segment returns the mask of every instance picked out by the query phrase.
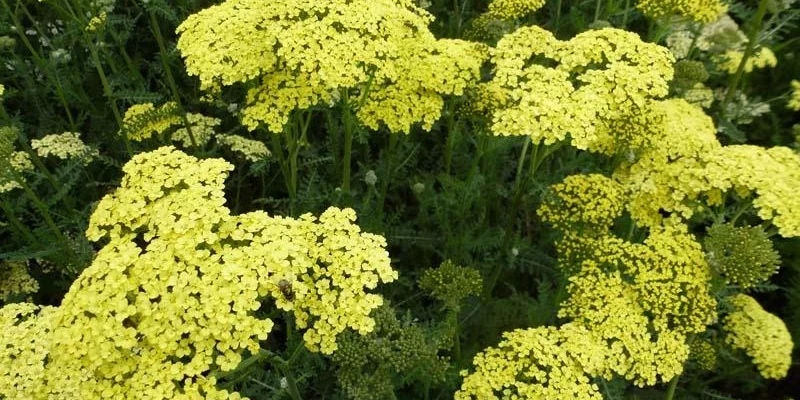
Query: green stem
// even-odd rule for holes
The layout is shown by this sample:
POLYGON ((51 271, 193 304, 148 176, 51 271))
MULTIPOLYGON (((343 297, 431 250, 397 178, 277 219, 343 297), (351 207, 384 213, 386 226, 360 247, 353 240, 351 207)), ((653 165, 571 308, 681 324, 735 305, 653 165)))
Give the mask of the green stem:
MULTIPOLYGON (((88 47, 97 73, 100 79, 104 94, 108 105, 111 110, 119 129, 123 128, 123 120, 113 95, 113 91, 103 68, 101 62, 94 39, 85 34, 85 40, 88 47)), ((134 154, 127 135, 123 135, 124 144, 129 155, 134 154)))
POLYGON ((29 244, 33 245, 37 243, 36 239, 32 232, 17 218, 12 207, 4 197, 0 203, 8 219, 12 225, 21 235, 25 237, 29 244))
POLYGON ((665 397, 665 400, 672 400, 674 396, 680 376, 681 375, 678 375, 673 378, 669 385, 668 390, 665 397))
POLYGON ((562 0, 557 0, 556 5, 556 11, 555 22, 554 35, 558 35, 559 30, 560 26, 560 22, 562 5, 562 0))
MULTIPOLYGON (((303 400, 296 385, 296 380, 289 367, 288 362, 279 357, 267 352, 268 355, 267 360, 277 369, 281 372, 286 380, 287 385, 286 389, 290 397, 294 400, 303 400)), ((262 353, 267 351, 262 349, 262 353)))
POLYGON ((597 22, 599 20, 601 7, 602 0, 596 0, 596 5, 593 22, 597 22))
MULTIPOLYGON (((56 77, 52 75, 50 70, 44 60, 30 42, 25 34, 25 30, 15 12, 11 8, 6 0, 2 0, 4 7, 6 8, 19 37, 32 56, 39 69, 43 72, 45 76, 56 89, 56 93, 63 107, 72 130, 77 131, 77 126, 70 110, 60 82, 56 77)), ((24 5, 18 3, 26 14, 30 15, 24 5)))
POLYGON ((287 155, 284 152, 282 141, 282 135, 286 133, 270 133, 273 141, 273 153, 277 156, 279 164, 291 201, 293 202, 296 196, 296 192, 295 188, 292 184, 291 175, 286 160, 287 155))
POLYGON ((451 99, 446 110, 447 114, 447 120, 448 134, 446 142, 445 155, 445 174, 450 176, 453 154, 454 148, 458 132, 456 128, 456 123, 453 109, 452 108, 453 101, 451 99))
POLYGON ((399 140, 399 133, 392 132, 390 135, 389 145, 386 154, 385 172, 382 175, 381 180, 380 198, 378 204, 379 213, 383 213, 384 206, 389 184, 391 180, 393 172, 393 162, 395 157, 395 153, 399 140))
POLYGON ((192 147, 197 148, 198 146, 197 142, 193 133, 192 128, 182 104, 178 87, 174 78, 171 68, 167 59, 167 51, 158 21, 154 13, 150 10, 149 16, 151 27, 157 42, 159 49, 159 56, 163 68, 165 72, 172 96, 173 101, 178 105, 180 110, 182 110, 181 115, 189 136, 192 147))
POLYGON ((55 223, 45 203, 41 200, 24 180, 21 176, 18 181, 28 197, 34 204, 42 216, 46 224, 61 243, 65 251, 72 262, 67 264, 71 266, 68 268, 70 273, 77 275, 74 264, 78 259, 71 246, 67 238, 55 223))
POLYGON ((629 15, 630 4, 630 0, 626 0, 625 3, 625 9, 624 11, 622 24, 621 28, 625 28, 626 27, 629 15))
POLYGON ((722 115, 725 116, 727 104, 732 100, 741 79, 744 73, 746 62, 754 54, 758 34, 760 31, 763 19, 766 13, 767 7, 769 0, 760 0, 757 11, 752 21, 748 35, 748 42, 741 60, 735 73, 730 80, 726 94, 720 106, 722 115))
POLYGON ((342 162, 342 190, 346 197, 350 191, 351 169, 351 159, 353 135, 352 111, 349 99, 349 94, 345 89, 344 99, 345 103, 343 109, 344 141, 344 148, 342 162))
POLYGON ((454 358, 457 364, 461 359, 461 355, 460 332, 460 326, 458 320, 458 312, 454 310, 452 316, 455 325, 454 330, 454 358))

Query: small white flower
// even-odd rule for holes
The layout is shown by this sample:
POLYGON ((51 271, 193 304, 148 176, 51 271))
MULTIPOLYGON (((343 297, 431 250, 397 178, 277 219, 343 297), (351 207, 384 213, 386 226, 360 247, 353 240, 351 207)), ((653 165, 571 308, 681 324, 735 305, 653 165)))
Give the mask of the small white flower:
POLYGON ((519 251, 518 248, 515 247, 511 249, 512 254, 515 258, 516 257, 519 255, 519 251))
POLYGON ((416 195, 420 195, 425 189, 425 185, 423 183, 419 182, 416 183, 412 185, 412 190, 416 195))
POLYGON ((280 386, 283 390, 284 389, 288 388, 288 382, 286 378, 284 377, 283 376, 280 380, 280 386))
POLYGON ((239 108, 238 103, 230 103, 227 108, 227 110, 231 113, 235 113, 238 109, 239 108))

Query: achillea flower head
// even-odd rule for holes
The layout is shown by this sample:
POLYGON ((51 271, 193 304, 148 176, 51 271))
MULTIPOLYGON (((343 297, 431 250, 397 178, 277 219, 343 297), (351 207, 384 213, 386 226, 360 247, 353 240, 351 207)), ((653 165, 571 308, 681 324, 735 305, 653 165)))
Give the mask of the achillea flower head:
POLYGON ((604 368, 595 373, 609 380, 616 374, 641 387, 654 385, 659 381, 665 382, 682 373, 683 365, 689 353, 685 335, 672 330, 650 331, 648 313, 638 302, 639 292, 631 285, 626 283, 619 272, 603 272, 597 262, 585 261, 579 274, 571 276, 568 288, 570 296, 562 305, 558 315, 585 327, 604 349, 602 354, 605 359, 604 368))
POLYGON ((335 93, 343 93, 361 122, 375 130, 382 123, 391 131, 408 133, 412 124, 420 123, 428 130, 441 113, 442 95, 461 94, 467 85, 478 78, 485 51, 483 45, 457 40, 437 40, 427 28, 433 17, 410 0, 344 0, 300 1, 228 0, 190 16, 178 28, 178 48, 184 57, 189 74, 199 76, 203 88, 226 86, 241 82, 256 81, 258 85, 249 91, 242 113, 243 123, 251 130, 264 123, 272 132, 281 132, 292 111, 334 102, 335 93))
POLYGON ((177 104, 173 102, 168 102, 156 108, 152 103, 145 103, 133 105, 126 110, 123 120, 123 125, 120 131, 131 140, 136 141, 142 141, 147 139, 154 135, 159 135, 164 133, 172 127, 183 123, 177 111, 177 104))
POLYGON ((780 379, 786 376, 791 365, 793 344, 791 336, 783 321, 776 316, 764 310, 753 297, 741 294, 728 298, 728 303, 736 309, 723 319, 723 328, 726 333, 726 342, 734 348, 743 350, 750 356, 762 376, 769 379, 780 379))
MULTIPOLYGON (((755 52, 752 56, 747 59, 744 66, 744 71, 748 73, 752 72, 756 68, 762 69, 769 67, 775 67, 777 64, 777 59, 772 50, 766 47, 762 47, 755 52)), ((725 71, 729 74, 735 74, 744 56, 743 51, 731 50, 726 52, 722 55, 716 58, 717 66, 720 70, 725 71)))
POLYGON ((731 284, 738 285, 741 289, 746 290, 767 280, 778 271, 780 260, 778 252, 774 250, 772 242, 760 226, 744 227, 736 227, 731 224, 715 224, 709 228, 704 243, 709 264, 731 284))
POLYGON ((727 12, 727 5, 718 0, 639 0, 637 6, 645 15, 651 18, 658 18, 674 16, 675 15, 687 17, 697 22, 706 23, 714 21, 723 13, 727 12))
POLYGON ((492 0, 488 6, 487 14, 494 18, 509 20, 514 19, 522 18, 544 6, 545 2, 544 0, 492 0))
POLYGON ((95 158, 99 156, 98 150, 83 143, 79 133, 69 132, 64 133, 48 135, 40 139, 35 139, 31 140, 31 147, 36 151, 39 156, 44 158, 52 156, 64 160, 75 158, 84 160, 85 163, 89 163, 95 158))
POLYGON ((503 37, 491 52, 491 60, 495 67, 491 81, 479 85, 478 93, 490 93, 497 103, 486 108, 492 110, 490 130, 496 135, 511 136, 530 136, 533 142, 550 144, 568 139, 574 147, 611 155, 630 148, 645 147, 650 144, 652 134, 646 125, 658 123, 645 121, 620 129, 620 125, 633 118, 648 118, 654 114, 646 112, 652 100, 668 95, 668 81, 673 77, 672 56, 666 48, 641 41, 635 33, 609 28, 584 32, 567 41, 558 41, 549 31, 533 26, 521 28, 503 37))
POLYGON ((460 266, 449 260, 442 263, 438 268, 425 270, 419 280, 418 283, 421 289, 431 292, 431 296, 444 303, 447 308, 451 310, 456 310, 460 309, 460 302, 467 297, 480 294, 483 282, 479 271, 474 269, 460 266))
POLYGON ((18 134, 18 128, 11 126, 0 127, 0 194, 8 192, 14 189, 21 188, 22 180, 24 180, 24 173, 33 170, 33 165, 27 153, 16 150, 15 144, 18 134))
POLYGON ((715 371, 717 364, 717 355, 715 347, 709 340, 703 339, 696 339, 689 344, 690 351, 690 360, 694 362, 699 369, 706 371, 715 371))
POLYGON ((90 398, 123 397, 135 393, 143 398, 174 398, 178 395, 212 398, 240 398, 237 394, 216 389, 210 370, 233 371, 245 352, 256 353, 274 324, 255 315, 268 295, 278 308, 293 313, 309 349, 329 354, 336 350, 335 336, 349 327, 364 335, 375 327, 368 313, 382 303, 382 297, 366 292, 381 283, 396 279, 397 273, 390 268, 385 238, 359 231, 353 210, 330 208, 317 218, 309 214, 296 218, 272 217, 261 211, 233 216, 224 205, 224 180, 233 166, 221 159, 199 160, 167 146, 154 151, 136 155, 124 166, 121 187, 101 200, 90 219, 87 238, 106 242, 93 262, 73 284, 55 314, 50 334, 37 336, 45 345, 36 367, 46 370, 35 386, 24 391, 26 396, 44 393, 44 397, 90 398), (286 281, 292 294, 286 295, 286 281))
POLYGON ((461 374, 465 377, 460 389, 455 395, 455 400, 488 399, 564 399, 599 400, 603 398, 596 384, 590 382, 590 376, 606 367, 607 360, 604 347, 593 337, 587 329, 577 324, 566 324, 558 328, 548 327, 515 330, 503 334, 504 340, 494 347, 490 347, 473 357, 474 372, 462 371, 461 374))
POLYGON ((790 99, 787 105, 788 108, 795 111, 800 111, 800 81, 796 80, 791 80, 791 86, 792 90, 790 99))
POLYGON ((550 189, 552 195, 546 199, 537 211, 542 219, 560 230, 575 229, 575 230, 594 229, 606 231, 612 226, 615 219, 622 215, 624 207, 624 193, 621 186, 612 179, 599 174, 580 175, 567 176, 562 183, 552 185, 550 189))
POLYGON ((45 360, 48 355, 49 342, 54 324, 56 307, 41 307, 28 303, 14 303, 0 308, 0 344, 0 367, 0 396, 11 399, 22 398, 31 398, 42 399, 49 398, 48 392, 42 383, 47 379, 47 372, 45 366, 45 360))
POLYGON ((216 141, 222 145, 227 147, 233 152, 251 162, 256 162, 268 157, 272 154, 263 142, 243 137, 238 135, 228 134, 223 134, 216 137, 216 141))
POLYGON ((26 296, 38 292, 39 288, 39 284, 34 278, 30 276, 26 262, 22 261, 0 261, 0 302, 7 302, 13 296, 26 296))
POLYGON ((197 146, 203 146, 207 144, 215 134, 215 128, 221 124, 221 120, 217 118, 209 117, 196 113, 187 113, 186 117, 189 123, 191 131, 191 138, 188 129, 184 126, 175 130, 172 135, 172 140, 181 142, 184 148, 190 148, 192 145, 192 136, 197 146))

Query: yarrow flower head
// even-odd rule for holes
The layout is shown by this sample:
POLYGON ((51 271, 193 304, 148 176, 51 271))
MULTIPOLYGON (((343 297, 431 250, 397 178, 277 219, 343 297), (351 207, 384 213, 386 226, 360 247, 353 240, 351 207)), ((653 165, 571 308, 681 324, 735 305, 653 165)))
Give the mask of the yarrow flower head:
POLYGON ((433 297, 445 304, 446 307, 451 310, 459 310, 461 300, 473 295, 479 295, 482 287, 482 281, 480 272, 474 269, 460 266, 449 260, 445 260, 438 268, 425 270, 419 280, 418 283, 421 289, 429 291, 433 297))
POLYGON ((567 324, 558 328, 544 327, 529 329, 520 329, 502 334, 504 339, 495 347, 487 348, 473 358, 474 372, 461 371, 465 377, 460 389, 455 395, 456 400, 513 398, 526 399, 562 399, 599 400, 603 398, 597 385, 590 381, 590 376, 605 367, 606 360, 604 347, 597 342, 587 329, 577 324, 567 324))
POLYGON ((561 183, 551 186, 551 196, 539 207, 538 212, 543 220, 550 223, 558 229, 599 229, 606 232, 617 217, 622 214, 624 194, 619 185, 611 179, 599 174, 591 174, 589 175, 573 175, 568 177, 561 183))
POLYGON ((433 17, 410 0, 342 0, 302 1, 228 0, 190 16, 178 28, 178 48, 185 60, 188 73, 199 77, 202 87, 206 89, 253 81, 256 86, 248 91, 246 104, 241 112, 243 123, 251 130, 264 123, 272 132, 281 132, 292 112, 320 105, 341 103, 355 110, 359 120, 373 130, 384 124, 392 132, 410 132, 411 125, 419 123, 428 130, 440 114, 444 95, 461 94, 467 85, 478 78, 485 51, 482 45, 459 40, 437 40, 427 28, 433 17), (342 93, 342 101, 334 101, 342 93))
POLYGON ((186 118, 189 124, 189 130, 186 126, 176 129, 172 136, 173 141, 181 142, 185 149, 193 146, 192 140, 193 138, 197 146, 205 146, 215 135, 215 129, 221 124, 221 120, 217 118, 209 117, 196 113, 187 113, 186 118))
POLYGON ((510 20, 524 17, 529 14, 541 8, 545 4, 545 0, 492 0, 488 6, 487 14, 494 18, 510 20))
POLYGON ((303 330, 306 347, 330 355, 336 348, 336 336, 349 327, 364 335, 375 326, 368 313, 382 303, 382 298, 367 291, 398 276, 390 267, 385 238, 360 231, 353 210, 330 208, 318 217, 307 214, 297 218, 272 217, 261 211, 233 216, 224 205, 224 181, 232 165, 220 159, 199 160, 169 147, 136 155, 124 166, 121 187, 101 200, 90 219, 87 238, 105 243, 90 266, 80 275, 54 313, 49 332, 32 331, 22 340, 42 342, 34 354, 27 350, 24 357, 36 372, 44 368, 44 374, 27 376, 18 382, 37 382, 32 388, 21 388, 16 381, 0 388, 0 396, 21 391, 26 397, 79 398, 124 397, 134 393, 144 398, 175 398, 178 394, 198 398, 239 398, 238 394, 216 389, 210 370, 231 371, 237 366, 246 352, 256 353, 274 325, 254 313, 262 307, 262 299, 272 298, 277 308, 294 314, 296 326, 303 330))
POLYGON ((792 90, 790 99, 787 105, 789 109, 796 111, 800 111, 800 81, 796 80, 791 80, 791 86, 792 90))
POLYGON ((261 160, 270 156, 271 153, 267 147, 263 142, 243 137, 238 135, 228 134, 224 134, 216 136, 216 141, 222 145, 227 147, 233 152, 251 162, 256 162, 261 160))
POLYGON ((14 189, 21 188, 24 181, 24 173, 35 169, 28 154, 20 151, 16 151, 15 142, 18 135, 18 128, 10 126, 0 127, 0 194, 8 192, 14 189))
POLYGON ((38 292, 39 288, 39 284, 29 273, 27 262, 23 261, 0 261, 0 302, 7 302, 13 297, 26 296, 38 292))
POLYGON ((168 102, 156 108, 152 103, 144 103, 132 105, 125 113, 121 129, 121 133, 127 136, 130 140, 137 141, 143 141, 155 135, 160 135, 164 133, 172 127, 182 123, 177 104, 173 102, 168 102))
POLYGON ((687 17, 697 22, 706 23, 711 22, 717 19, 719 15, 727 11, 727 5, 718 0, 639 0, 637 6, 644 14, 651 18, 660 18, 673 16, 675 15, 687 17))
POLYGON ((40 139, 35 139, 31 140, 31 146, 37 153, 41 157, 45 158, 51 156, 64 160, 75 158, 82 160, 87 164, 100 155, 98 150, 83 143, 79 133, 69 132, 64 133, 48 135, 40 139))
MULTIPOLYGON (((748 73, 757 68, 761 69, 769 67, 775 67, 777 64, 777 59, 772 50, 766 47, 762 47, 755 52, 752 56, 747 59, 744 66, 744 71, 748 73)), ((736 73, 745 54, 741 51, 735 50, 730 50, 716 58, 717 64, 717 68, 730 74, 736 73)))
POLYGON ((779 270, 780 259, 778 252, 774 250, 772 242, 761 227, 757 226, 749 227, 736 227, 731 224, 715 224, 709 228, 704 243, 709 264, 731 283, 746 290, 766 281, 779 270))
POLYGON ((762 376, 771 379, 780 379, 786 376, 791 364, 793 343, 790 333, 781 319, 763 309, 756 300, 749 296, 741 294, 728 298, 728 303, 735 308, 723 321, 723 327, 726 333, 726 342, 734 348, 742 350, 751 357, 762 376))
POLYGON ((618 29, 608 28, 583 32, 568 41, 559 41, 549 31, 533 26, 521 28, 503 37, 491 52, 491 61, 495 65, 492 78, 489 82, 478 85, 476 91, 484 110, 491 115, 490 129, 495 135, 512 136, 530 136, 533 142, 548 144, 568 140, 574 147, 612 155, 627 149, 646 146, 650 143, 652 134, 646 129, 648 120, 633 126, 621 126, 631 120, 654 115, 646 112, 651 100, 668 95, 668 82, 673 76, 672 57, 667 49, 641 40, 636 34, 618 29))

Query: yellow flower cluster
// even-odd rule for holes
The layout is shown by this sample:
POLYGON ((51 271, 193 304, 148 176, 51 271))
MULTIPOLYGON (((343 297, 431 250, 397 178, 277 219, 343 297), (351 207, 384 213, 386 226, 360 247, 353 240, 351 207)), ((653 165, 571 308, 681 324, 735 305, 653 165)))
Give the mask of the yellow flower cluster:
POLYGON ((182 143, 183 147, 188 148, 192 146, 192 136, 199 147, 207 144, 215 134, 215 128, 221 124, 221 120, 217 118, 209 117, 196 113, 187 113, 186 117, 190 126, 191 132, 191 138, 189 131, 185 126, 178 129, 172 134, 172 140, 177 141, 182 143))
POLYGON ((483 109, 491 113, 491 130, 495 135, 512 136, 521 135, 530 136, 533 142, 549 144, 569 139, 572 145, 578 148, 608 154, 614 154, 626 149, 648 146, 653 136, 648 127, 659 123, 647 119, 657 114, 645 112, 653 99, 666 96, 668 92, 668 82, 673 76, 673 58, 667 49, 641 40, 635 33, 609 28, 584 32, 567 41, 559 41, 549 31, 533 26, 521 28, 503 37, 491 52, 491 60, 495 65, 493 76, 489 82, 478 85, 478 98, 483 93, 489 93, 483 109))
POLYGON ((717 364, 717 354, 713 345, 710 341, 701 339, 696 339, 690 343, 690 359, 695 362, 700 369, 706 371, 715 371, 717 364))
POLYGON ((654 385, 659 379, 665 382, 682 373, 683 365, 689 354, 684 335, 671 330, 651 332, 646 311, 637 300, 640 294, 633 286, 625 282, 620 272, 604 273, 595 261, 585 261, 579 274, 572 276, 568 288, 570 296, 559 311, 559 316, 569 318, 576 323, 586 326, 591 335, 603 346, 602 356, 606 359, 605 368, 596 373, 609 380, 616 374, 639 386, 654 385))
POLYGON ((791 80, 791 86, 792 90, 791 97, 787 105, 789 109, 796 111, 800 111, 800 81, 796 80, 791 80))
POLYGON ((562 183, 551 186, 551 196, 538 208, 538 214, 557 229, 564 230, 575 227, 599 229, 605 231, 623 211, 624 194, 618 184, 611 179, 600 174, 568 176, 562 183))
POLYGON ((0 262, 0 302, 8 301, 13 296, 26 296, 38 292, 39 288, 38 282, 30 276, 26 262, 22 261, 9 261, 5 262, 0 262))
POLYGON ((786 376, 791 365, 793 344, 791 336, 786 326, 780 318, 764 310, 752 297, 742 294, 738 294, 728 299, 729 303, 736 309, 723 319, 723 327, 727 334, 725 341, 734 348, 744 350, 752 359, 763 377, 773 379, 779 379, 786 376))
MULTIPOLYGON (((745 62, 744 71, 748 73, 753 71, 754 67, 761 69, 769 67, 775 67, 777 64, 777 59, 772 50, 766 47, 763 47, 758 50, 745 62)), ((734 50, 729 50, 719 57, 716 58, 718 68, 730 74, 736 73, 743 58, 744 54, 742 51, 734 50)))
POLYGON ((137 141, 142 141, 147 139, 154 135, 158 135, 162 134, 172 127, 181 124, 182 120, 178 112, 178 107, 176 103, 172 102, 168 102, 156 108, 152 103, 135 104, 129 107, 125 113, 121 130, 130 140, 137 141))
POLYGON ((91 32, 89 33, 95 32, 102 28, 105 24, 107 17, 107 13, 104 11, 97 15, 91 18, 88 22, 85 28, 86 32, 91 32))
POLYGON ((658 18, 669 17, 675 15, 687 17, 697 22, 706 23, 714 21, 723 13, 727 12, 727 5, 718 0, 639 0, 637 6, 646 16, 653 18, 658 18))
POLYGON ((491 347, 476 355, 473 360, 475 372, 468 374, 462 371, 465 377, 460 389, 455 395, 455 400, 488 399, 564 399, 597 400, 603 399, 598 387, 590 381, 590 376, 607 365, 604 347, 596 342, 584 327, 574 324, 566 324, 558 328, 544 327, 529 329, 520 329, 502 334, 504 338, 496 347, 491 347))
POLYGON ((697 211, 722 202, 724 194, 731 189, 741 196, 758 195, 753 204, 762 219, 772 221, 783 237, 800 236, 800 198, 794 194, 800 189, 800 155, 785 147, 766 148, 749 145, 722 146, 716 139, 713 121, 698 107, 681 100, 670 100, 656 103, 652 110, 663 116, 663 123, 657 131, 660 137, 631 164, 621 166, 613 175, 622 184, 630 200, 627 206, 637 223, 648 226, 659 225, 663 219, 662 212, 673 213, 687 219, 697 211))
POLYGON ((293 110, 306 109, 319 104, 334 104, 339 95, 347 101, 344 106, 355 109, 359 120, 374 130, 384 123, 390 131, 408 133, 412 124, 419 123, 428 130, 440 115, 443 102, 441 95, 461 94, 467 85, 478 78, 485 51, 482 45, 459 40, 437 40, 427 28, 433 17, 410 0, 228 0, 190 16, 178 28, 178 48, 184 57, 188 73, 199 77, 204 89, 242 82, 256 81, 257 87, 249 90, 246 104, 242 111, 243 123, 251 130, 264 123, 272 132, 281 132, 293 110))
POLYGON ((23 173, 34 170, 34 167, 27 153, 15 150, 15 142, 17 138, 18 132, 17 128, 9 126, 0 127, 0 194, 22 187, 20 181, 24 179, 23 173))
POLYGON ((40 157, 45 157, 53 156, 60 159, 65 160, 73 158, 82 159, 87 164, 100 155, 98 150, 83 143, 79 133, 69 132, 64 133, 48 135, 41 139, 35 139, 31 140, 31 146, 37 153, 40 157))
POLYGON ((224 180, 233 166, 221 159, 198 160, 168 146, 136 156, 123 167, 124 176, 120 188, 100 201, 90 220, 87 236, 94 241, 103 240, 106 244, 98 253, 94 261, 73 284, 55 314, 51 333, 33 332, 9 341, 14 344, 35 339, 44 342, 47 362, 32 363, 37 369, 43 365, 45 372, 34 388, 25 389, 25 393, 44 393, 51 398, 124 398, 135 392, 140 398, 239 398, 239 394, 216 390, 211 370, 231 371, 238 365, 244 352, 256 352, 273 327, 273 321, 255 316, 266 296, 274 299, 276 307, 292 313, 309 349, 329 354, 336 349, 335 336, 350 327, 363 334, 372 330, 375 323, 368 314, 382 303, 382 297, 366 292, 381 283, 396 279, 397 273, 391 269, 384 237, 359 231, 353 210, 330 208, 318 218, 307 214, 298 218, 270 217, 264 211, 232 216, 224 204, 224 180))
POLYGON ((246 138, 239 135, 225 134, 216 136, 217 142, 227 147, 232 151, 240 155, 249 161, 256 162, 268 157, 272 154, 263 142, 246 138))
POLYGON ((488 7, 487 14, 494 18, 503 19, 507 20, 512 19, 522 18, 531 13, 541 8, 545 4, 545 0, 492 0, 488 7))
POLYGON ((2 96, 5 92, 5 88, 3 84, 0 84, 0 96, 2 96))
POLYGON ((716 302, 710 293, 710 271, 701 247, 687 231, 687 227, 675 220, 668 220, 664 225, 652 227, 649 237, 642 243, 632 243, 614 236, 610 231, 615 219, 622 215, 624 199, 621 186, 612 180, 598 175, 575 175, 552 187, 554 197, 544 202, 538 213, 544 221, 552 223, 564 235, 557 243, 560 264, 570 276, 569 297, 558 314, 585 326, 608 346, 607 357, 614 360, 601 375, 608 377, 617 374, 639 385, 654 385, 658 380, 667 381, 681 372, 688 353, 685 341, 688 334, 701 332, 716 319, 716 302))
POLYGON ((41 307, 28 303, 14 303, 0 308, 0 364, 0 397, 8 399, 46 399, 51 398, 42 383, 47 380, 47 372, 45 366, 45 361, 48 355, 49 340, 55 317, 55 307, 41 307))

